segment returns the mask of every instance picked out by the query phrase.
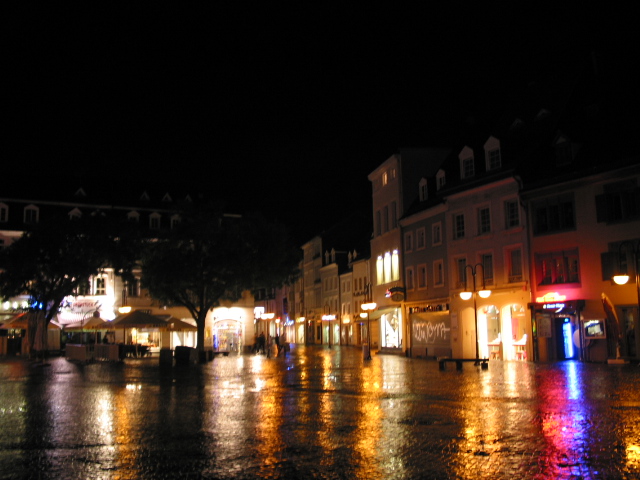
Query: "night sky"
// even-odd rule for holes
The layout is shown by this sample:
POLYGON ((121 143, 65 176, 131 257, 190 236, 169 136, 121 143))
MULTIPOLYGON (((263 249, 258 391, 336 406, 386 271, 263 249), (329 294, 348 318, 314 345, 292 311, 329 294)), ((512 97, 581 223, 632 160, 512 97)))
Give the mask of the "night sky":
POLYGON ((23 6, 6 20, 4 115, 9 124, 2 159, 4 174, 21 177, 44 176, 65 181, 78 175, 99 174, 115 180, 122 178, 176 182, 229 199, 244 208, 258 207, 293 226, 301 215, 316 215, 322 228, 331 222, 336 207, 369 208, 370 187, 366 175, 401 147, 444 146, 466 117, 490 115, 509 99, 510 93, 543 72, 552 73, 595 49, 613 53, 620 65, 637 58, 638 37, 628 25, 631 12, 574 11, 564 6, 536 12, 513 3, 512 10, 492 11, 478 1, 473 7, 447 1, 447 7, 433 7, 431 1, 419 11, 380 7, 297 3, 286 9, 241 5, 237 2, 217 2, 210 8, 158 5, 85 6, 83 11, 59 6, 23 6))

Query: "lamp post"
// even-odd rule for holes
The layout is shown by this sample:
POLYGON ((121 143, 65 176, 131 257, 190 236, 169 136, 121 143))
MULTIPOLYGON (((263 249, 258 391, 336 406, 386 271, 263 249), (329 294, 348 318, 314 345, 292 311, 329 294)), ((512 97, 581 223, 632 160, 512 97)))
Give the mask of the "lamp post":
MULTIPOLYGON (((638 309, 637 315, 640 316, 640 269, 638 265, 638 260, 640 257, 640 241, 623 241, 618 248, 618 274, 613 277, 613 280, 616 284, 621 285, 627 284, 630 278, 627 265, 626 273, 622 273, 622 259, 624 247, 627 247, 627 251, 631 251, 635 279, 638 309)), ((625 264, 628 265, 626 261, 626 253, 625 256, 625 264)))
POLYGON ((474 266, 468 265, 465 266, 465 289, 467 286, 467 269, 471 269, 472 279, 472 291, 464 291, 460 293, 460 297, 466 301, 473 297, 474 324, 476 337, 475 342, 476 360, 479 360, 479 347, 478 328, 477 305, 476 299, 478 295, 482 298, 488 298, 492 292, 486 289, 485 285, 484 270, 484 266, 481 262, 474 266), (476 288, 476 280, 477 268, 478 266, 482 267, 482 289, 478 291, 476 288))
POLYGON ((365 360, 371 360, 371 343, 370 312, 374 310, 378 305, 374 302, 369 302, 361 305, 362 310, 366 311, 367 325, 367 351, 365 355, 365 360))

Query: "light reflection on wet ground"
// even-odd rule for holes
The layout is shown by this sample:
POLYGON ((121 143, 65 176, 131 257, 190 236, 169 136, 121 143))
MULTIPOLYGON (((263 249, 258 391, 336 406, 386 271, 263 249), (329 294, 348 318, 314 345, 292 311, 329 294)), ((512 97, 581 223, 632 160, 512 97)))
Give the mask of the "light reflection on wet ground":
POLYGON ((363 361, 361 351, 351 347, 295 347, 286 359, 251 355, 220 357, 207 364, 193 367, 160 367, 157 359, 127 359, 124 363, 78 365, 56 357, 45 367, 10 358, 0 359, 0 479, 47 478, 93 478, 116 479, 154 478, 420 479, 555 479, 638 478, 640 470, 640 366, 613 366, 570 362, 545 365, 492 361, 487 372, 468 364, 463 371, 439 371, 435 361, 376 354, 371 361, 363 361))

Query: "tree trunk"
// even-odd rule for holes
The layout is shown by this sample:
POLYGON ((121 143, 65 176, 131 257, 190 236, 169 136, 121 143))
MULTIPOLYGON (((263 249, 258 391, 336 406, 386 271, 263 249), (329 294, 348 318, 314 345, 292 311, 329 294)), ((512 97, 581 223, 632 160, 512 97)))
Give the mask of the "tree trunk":
POLYGON ((205 328, 206 316, 207 312, 205 309, 204 313, 200 312, 196 320, 197 328, 197 342, 196 347, 198 351, 205 351, 205 328))

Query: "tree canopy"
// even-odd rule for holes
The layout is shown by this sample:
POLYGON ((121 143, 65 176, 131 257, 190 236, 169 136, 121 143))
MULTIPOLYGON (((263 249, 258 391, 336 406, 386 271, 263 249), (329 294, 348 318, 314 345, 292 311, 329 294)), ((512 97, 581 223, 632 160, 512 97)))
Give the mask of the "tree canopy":
MULTIPOLYGON (((45 332, 48 324, 59 311, 65 297, 74 294, 80 285, 89 281, 90 277, 106 267, 114 267, 118 274, 126 276, 130 271, 138 254, 135 247, 136 242, 104 215, 99 213, 76 218, 63 217, 34 225, 19 239, 0 251, 0 298, 5 299, 25 295, 29 297, 30 330, 35 330, 37 326, 45 332)), ((30 348, 33 348, 34 336, 32 331, 29 336, 30 348)), ((42 349, 48 349, 45 342, 42 349)))
POLYGON ((142 260, 142 282, 153 297, 168 304, 184 306, 190 313, 198 326, 197 349, 204 350, 204 329, 207 312, 224 301, 237 301, 245 290, 278 287, 296 278, 300 251, 294 246, 285 228, 279 224, 268 222, 262 215, 226 216, 219 207, 212 205, 196 205, 182 211, 181 223, 165 237, 150 243, 142 260))

